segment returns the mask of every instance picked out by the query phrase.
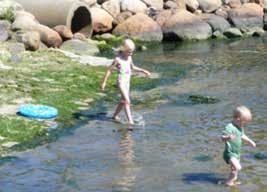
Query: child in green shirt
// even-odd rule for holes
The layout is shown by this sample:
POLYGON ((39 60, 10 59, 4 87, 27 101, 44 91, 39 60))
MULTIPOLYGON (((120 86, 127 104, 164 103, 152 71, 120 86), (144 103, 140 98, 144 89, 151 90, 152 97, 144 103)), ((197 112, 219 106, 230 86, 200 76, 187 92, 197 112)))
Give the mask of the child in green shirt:
POLYGON ((242 140, 250 144, 251 146, 256 147, 256 145, 254 141, 253 141, 245 135, 243 127, 252 120, 252 115, 250 111, 247 107, 243 106, 238 106, 234 111, 233 115, 233 119, 232 123, 228 124, 225 128, 223 132, 222 139, 225 143, 225 151, 224 149, 223 157, 227 164, 230 164, 230 167, 231 171, 229 177, 226 181, 226 185, 231 186, 235 185, 237 184, 236 180, 237 180, 238 171, 242 170, 241 169, 240 160, 240 152, 242 144, 242 140))

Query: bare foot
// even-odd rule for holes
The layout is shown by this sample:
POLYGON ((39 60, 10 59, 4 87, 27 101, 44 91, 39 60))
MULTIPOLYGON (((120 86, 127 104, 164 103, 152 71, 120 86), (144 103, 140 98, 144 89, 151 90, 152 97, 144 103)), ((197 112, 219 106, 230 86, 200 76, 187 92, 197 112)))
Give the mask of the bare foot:
POLYGON ((122 120, 117 116, 113 116, 112 119, 117 122, 120 122, 122 120))
POLYGON ((234 186, 235 186, 235 182, 225 182, 226 187, 227 186, 231 186, 229 187, 234 186))

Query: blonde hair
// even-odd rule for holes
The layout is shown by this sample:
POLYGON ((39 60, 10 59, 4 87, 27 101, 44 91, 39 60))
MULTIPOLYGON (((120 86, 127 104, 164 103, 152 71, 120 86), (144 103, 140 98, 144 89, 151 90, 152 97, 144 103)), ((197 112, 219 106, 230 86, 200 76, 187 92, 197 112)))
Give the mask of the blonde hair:
POLYGON ((122 52, 126 50, 130 50, 129 49, 131 50, 135 50, 135 46, 134 42, 130 39, 125 39, 122 44, 119 48, 119 51, 122 52))
POLYGON ((252 120, 252 115, 250 110, 245 106, 239 106, 237 107, 236 107, 233 113, 233 118, 239 118, 244 119, 250 121, 252 120))

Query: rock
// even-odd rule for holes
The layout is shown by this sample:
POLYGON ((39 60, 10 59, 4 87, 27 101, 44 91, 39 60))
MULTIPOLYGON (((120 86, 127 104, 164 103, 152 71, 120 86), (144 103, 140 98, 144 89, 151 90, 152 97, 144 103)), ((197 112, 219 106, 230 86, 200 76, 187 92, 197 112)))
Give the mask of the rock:
POLYGON ((89 7, 96 4, 97 2, 97 0, 83 0, 89 7))
POLYGON ((139 0, 121 0, 121 10, 124 11, 129 11, 133 13, 146 13, 147 9, 147 8, 146 4, 139 0))
POLYGON ((63 43, 60 48, 60 49, 74 53, 80 55, 94 55, 98 53, 99 52, 99 48, 98 50, 97 45, 79 40, 77 39, 74 39, 63 42, 63 43))
POLYGON ((115 38, 117 37, 109 33, 105 33, 100 35, 99 34, 98 39, 105 40, 110 40, 115 38))
POLYGON ((11 25, 9 21, 5 20, 0 20, 0 42, 3 42, 9 39, 9 30, 11 27, 11 25))
POLYGON ((172 15, 173 14, 171 10, 162 10, 164 11, 160 11, 155 17, 155 21, 162 27, 168 18, 170 18, 172 15))
POLYGON ((212 34, 212 30, 208 23, 207 23, 199 18, 193 14, 185 10, 179 11, 178 11, 169 18, 167 19, 162 28, 163 30, 164 38, 167 40, 200 40, 209 38, 212 34))
POLYGON ((191 11, 189 12, 194 12, 199 8, 199 4, 197 0, 185 0, 187 10, 191 11))
POLYGON ((220 102, 220 100, 216 98, 210 96, 196 95, 190 95, 189 97, 188 95, 188 100, 194 104, 212 104, 220 102))
POLYGON ((36 28, 37 31, 39 32, 41 40, 47 47, 60 47, 61 43, 62 45, 62 40, 59 34, 55 31, 48 27, 44 25, 38 24, 36 28))
POLYGON ((254 3, 258 4, 263 7, 266 2, 266 0, 249 0, 250 3, 254 3))
POLYGON ((86 41, 87 39, 85 35, 81 33, 76 33, 73 35, 73 39, 77 39, 82 41, 86 41))
POLYGON ((100 32, 106 32, 111 30, 112 28, 113 17, 107 12, 103 9, 94 7, 90 9, 93 23, 93 31, 97 33, 100 32))
POLYGON ((257 27, 263 28, 263 8, 258 5, 254 3, 248 3, 244 4, 240 7, 235 9, 231 9, 228 13, 230 22, 236 27, 243 30, 244 29, 250 28, 257 27))
POLYGON ((107 1, 102 4, 102 8, 105 10, 111 15, 115 18, 120 14, 120 0, 110 0, 108 1, 107 1))
POLYGON ((35 30, 37 26, 39 23, 32 14, 29 13, 24 11, 17 11, 16 14, 15 20, 12 24, 12 30, 16 31, 17 30, 21 30, 25 31, 30 30, 35 30))
POLYGON ((113 34, 118 35, 124 35, 137 38, 143 41, 161 41, 163 37, 161 28, 159 24, 152 19, 146 15, 142 13, 137 13, 137 14, 124 21, 124 22, 120 24, 113 30, 113 34))
POLYGON ((177 9, 178 7, 176 3, 170 0, 164 3, 164 9, 177 9))
POLYGON ((230 23, 224 18, 223 17, 212 14, 207 14, 203 16, 202 15, 203 20, 207 22, 212 28, 213 31, 218 31, 223 32, 227 29, 231 27, 230 23))
POLYGON ((246 35, 253 36, 263 36, 265 32, 263 29, 264 28, 256 27, 251 27, 253 28, 249 28, 241 31, 246 35))
POLYGON ((185 0, 177 0, 175 1, 177 5, 178 10, 179 9, 186 9, 186 7, 185 0))
POLYGON ((148 7, 152 7, 156 9, 157 10, 162 10, 163 8, 163 0, 142 0, 148 7))
POLYGON ((224 39, 225 37, 221 31, 214 31, 212 35, 213 38, 220 39, 224 39))
POLYGON ((241 6, 242 5, 240 0, 230 0, 228 4, 231 8, 237 8, 241 6))
POLYGON ((202 11, 206 13, 210 13, 213 12, 219 8, 222 4, 221 0, 198 0, 199 4, 200 7, 202 11))
POLYGON ((233 38, 242 37, 243 35, 239 29, 237 28, 230 28, 228 29, 223 33, 226 37, 231 38, 233 38))
POLYGON ((8 46, 8 51, 10 52, 11 56, 10 58, 11 62, 17 63, 21 62, 22 58, 21 57, 21 53, 25 51, 25 47, 23 43, 19 43, 15 42, 17 43, 9 43, 8 46))
POLYGON ((226 9, 224 8, 220 8, 216 10, 215 13, 217 15, 226 18, 224 19, 228 19, 228 13, 226 9))
POLYGON ((29 31, 25 32, 19 31, 17 33, 17 38, 16 38, 18 42, 20 42, 24 44, 26 50, 35 51, 39 49, 40 43, 40 36, 38 32, 36 31, 29 31))
POLYGON ((53 27, 53 30, 57 32, 59 34, 63 41, 65 41, 73 38, 73 34, 72 32, 67 26, 63 25, 60 25, 53 27))
POLYGON ((116 21, 118 25, 119 24, 121 23, 133 15, 130 11, 126 11, 121 13, 116 17, 116 21))

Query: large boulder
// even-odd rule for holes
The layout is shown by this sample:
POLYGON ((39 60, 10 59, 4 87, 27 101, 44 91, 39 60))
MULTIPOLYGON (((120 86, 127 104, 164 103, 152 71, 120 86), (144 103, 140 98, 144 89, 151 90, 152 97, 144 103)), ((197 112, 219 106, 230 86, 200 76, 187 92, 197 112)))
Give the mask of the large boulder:
POLYGON ((189 11, 194 12, 199 8, 199 4, 197 0, 185 0, 186 6, 186 7, 189 11))
POLYGON ((167 20, 171 17, 173 13, 172 10, 163 10, 159 12, 155 17, 155 21, 162 27, 167 20))
POLYGON ((147 9, 147 8, 146 4, 139 0, 121 0, 121 10, 124 11, 129 11, 133 13, 146 13, 147 9))
POLYGON ((209 38, 212 34, 212 30, 209 24, 202 20, 198 17, 191 13, 185 10, 182 10, 178 11, 165 21, 165 22, 162 28, 163 30, 163 34, 165 39, 170 40, 201 40, 209 38))
POLYGON ((120 13, 116 18, 115 20, 117 24, 119 24, 123 22, 127 19, 133 15, 130 11, 127 11, 120 13))
POLYGON ((18 42, 20 42, 24 44, 26 50, 35 51, 39 49, 40 43, 40 34, 36 31, 29 31, 25 32, 19 31, 18 30, 16 38, 18 42))
POLYGON ((120 0, 110 0, 108 1, 107 1, 102 4, 102 8, 105 10, 111 15, 115 18, 120 14, 120 0))
POLYGON ((144 41, 161 41, 163 37, 161 28, 159 24, 152 19, 146 15, 142 13, 139 13, 135 15, 126 20, 122 23, 117 26, 113 31, 114 34, 119 35, 124 35, 134 37, 144 41))
POLYGON ((99 51, 99 50, 96 44, 90 43, 76 39, 72 39, 64 42, 63 43, 60 48, 60 49, 74 53, 80 55, 94 55, 98 53, 99 51))
POLYGON ((263 28, 263 9, 260 5, 253 3, 248 3, 244 4, 240 7, 235 9, 231 9, 228 13, 230 22, 233 23, 234 26, 242 30, 246 30, 250 28, 256 27, 260 27, 263 28))
POLYGON ((97 33, 101 33, 109 31, 113 28, 112 27, 113 18, 108 12, 101 8, 94 7, 90 9, 92 17, 93 25, 93 31, 97 33))
POLYGON ((47 47, 59 47, 62 43, 62 39, 58 33, 50 28, 44 25, 38 24, 36 28, 37 31, 39 32, 41 40, 47 47))
POLYGON ((156 9, 157 10, 162 10, 163 8, 163 0, 142 0, 148 7, 152 7, 156 9))
POLYGON ((230 0, 229 3, 228 3, 231 8, 237 8, 241 6, 242 5, 240 0, 230 0))
POLYGON ((212 28, 213 31, 218 31, 223 33, 225 30, 231 27, 230 23, 223 17, 212 14, 206 14, 202 16, 203 20, 207 22, 212 28))
POLYGON ((36 29, 36 27, 39 23, 31 13, 23 11, 17 11, 15 16, 15 20, 12 24, 12 30, 16 31, 17 30, 24 30, 24 31, 28 30, 32 30, 36 29))
POLYGON ((202 11, 206 13, 210 13, 213 12, 219 8, 222 4, 221 0, 198 0, 199 4, 200 7, 202 11))

